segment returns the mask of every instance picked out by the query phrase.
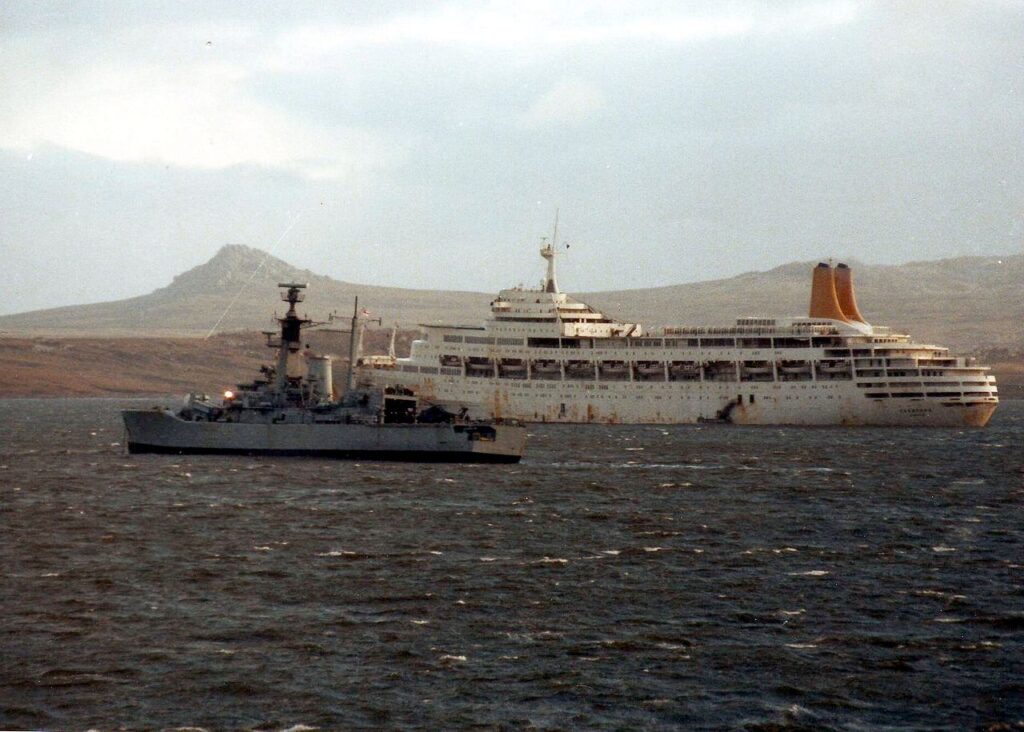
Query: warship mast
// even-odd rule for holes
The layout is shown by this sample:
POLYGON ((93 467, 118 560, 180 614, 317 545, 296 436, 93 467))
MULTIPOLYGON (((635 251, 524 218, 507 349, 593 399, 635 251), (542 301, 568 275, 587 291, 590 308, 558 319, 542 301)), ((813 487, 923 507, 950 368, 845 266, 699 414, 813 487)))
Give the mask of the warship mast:
POLYGON ((289 303, 289 308, 284 317, 278 319, 281 326, 280 339, 278 344, 268 343, 269 346, 278 346, 278 355, 275 374, 274 391, 275 400, 283 404, 286 400, 288 364, 290 355, 298 352, 301 348, 301 329, 313 322, 309 319, 301 318, 297 315, 295 308, 296 304, 304 300, 306 295, 302 292, 308 285, 304 283, 279 283, 277 287, 286 288, 286 292, 281 293, 282 300, 289 303))

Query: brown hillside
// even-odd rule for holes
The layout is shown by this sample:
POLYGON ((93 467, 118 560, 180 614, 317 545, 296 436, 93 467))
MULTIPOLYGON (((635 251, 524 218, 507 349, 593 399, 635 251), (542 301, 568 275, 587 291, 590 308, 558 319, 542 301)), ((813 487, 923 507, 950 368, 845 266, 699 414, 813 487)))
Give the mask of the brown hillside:
MULTIPOLYGON (((18 338, 0 337, 0 397, 61 396, 104 396, 150 394, 182 394, 192 391, 215 393, 256 377, 261 365, 273 363, 274 353, 266 347, 264 337, 260 333, 240 332, 215 336, 207 340, 202 338, 18 338)), ((334 332, 310 332, 305 339, 315 351, 336 355, 335 380, 339 386, 343 383, 347 361, 348 335, 334 332)), ((386 352, 389 331, 369 331, 364 339, 365 352, 386 352)), ((398 346, 407 350, 409 337, 398 339, 398 346)))
MULTIPOLYGON (((226 311, 217 332, 275 328, 271 315, 276 305, 281 312, 277 283, 296 280, 311 284, 302 311, 319 318, 335 310, 345 323, 356 294, 373 315, 408 326, 423 322, 480 323, 485 317, 492 294, 387 288, 343 282, 298 269, 263 252, 240 245, 228 245, 205 264, 177 276, 171 284, 148 295, 120 301, 30 312, 0 317, 0 331, 10 335, 77 336, 193 336, 206 334, 226 311)), ((892 266, 856 264, 854 274, 861 312, 872 322, 908 332, 920 340, 969 351, 1000 347, 1020 350, 1024 343, 1024 255, 999 257, 965 257, 892 266)), ((657 288, 584 294, 579 296, 617 318, 642 322, 648 326, 726 324, 741 315, 788 316, 806 314, 812 262, 802 262, 719 280, 657 288)))
POLYGON ((9 335, 94 336, 205 336, 224 314, 216 332, 276 330, 272 315, 284 311, 277 283, 297 281, 310 284, 300 311, 318 319, 336 311, 342 319, 340 327, 345 327, 352 311, 354 298, 359 295, 361 305, 386 322, 400 321, 407 324, 444 320, 457 313, 484 313, 491 298, 487 294, 400 289, 352 284, 301 270, 263 252, 243 245, 227 245, 206 263, 175 277, 171 284, 149 294, 125 300, 42 310, 0 317, 0 330, 9 335))

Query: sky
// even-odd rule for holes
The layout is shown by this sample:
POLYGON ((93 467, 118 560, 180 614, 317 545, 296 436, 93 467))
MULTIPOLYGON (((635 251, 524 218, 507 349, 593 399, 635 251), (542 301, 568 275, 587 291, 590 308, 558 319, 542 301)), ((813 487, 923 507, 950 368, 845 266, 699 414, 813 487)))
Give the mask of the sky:
POLYGON ((35 2, 0 5, 0 313, 124 298, 151 292, 232 242, 257 247, 300 267, 351 282, 401 287, 484 291, 540 280, 543 266, 536 249, 559 215, 559 282, 566 291, 622 290, 724 277, 798 260, 834 257, 883 264, 964 255, 1021 253, 1024 243, 1024 0, 757 2, 347 2, 35 2))

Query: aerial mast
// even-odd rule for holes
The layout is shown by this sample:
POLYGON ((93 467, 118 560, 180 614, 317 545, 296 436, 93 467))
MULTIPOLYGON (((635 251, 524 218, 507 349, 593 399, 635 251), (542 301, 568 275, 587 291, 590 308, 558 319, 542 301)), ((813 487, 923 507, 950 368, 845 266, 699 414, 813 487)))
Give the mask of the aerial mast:
POLYGON ((558 220, 558 209, 556 209, 552 238, 551 243, 545 243, 540 252, 541 256, 547 261, 547 271, 543 291, 550 293, 558 293, 558 289, 555 274, 555 247, 557 244, 558 220))
POLYGON ((296 304, 305 300, 303 291, 308 284, 294 283, 279 283, 278 287, 286 289, 281 295, 282 300, 289 304, 289 308, 284 317, 278 319, 281 327, 280 338, 275 376, 274 390, 278 399, 283 400, 286 391, 289 355, 298 352, 301 347, 301 331, 304 326, 308 325, 313 321, 301 318, 297 315, 295 308, 296 304))
POLYGON ((358 357, 357 348, 357 331, 359 327, 359 313, 358 296, 356 296, 351 324, 349 347, 349 360, 346 379, 346 394, 354 389, 354 369, 355 363, 358 357))

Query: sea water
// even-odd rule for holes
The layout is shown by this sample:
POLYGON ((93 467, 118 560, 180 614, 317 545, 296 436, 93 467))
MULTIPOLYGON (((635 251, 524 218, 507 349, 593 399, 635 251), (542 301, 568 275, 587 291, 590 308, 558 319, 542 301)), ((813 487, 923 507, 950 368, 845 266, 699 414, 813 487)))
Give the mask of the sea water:
POLYGON ((90 729, 202 727, 208 729, 958 729, 1020 723, 1024 708, 1024 402, 1004 402, 987 429, 813 428, 706 426, 534 426, 523 463, 510 466, 432 465, 238 457, 128 456, 118 410, 150 405, 151 399, 0 400, 0 728, 90 729))

